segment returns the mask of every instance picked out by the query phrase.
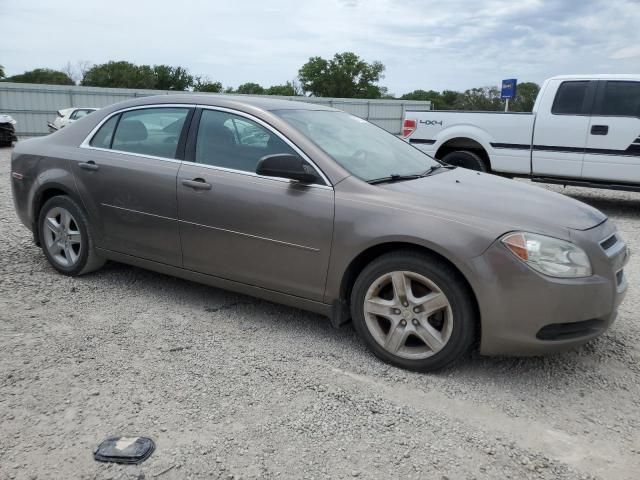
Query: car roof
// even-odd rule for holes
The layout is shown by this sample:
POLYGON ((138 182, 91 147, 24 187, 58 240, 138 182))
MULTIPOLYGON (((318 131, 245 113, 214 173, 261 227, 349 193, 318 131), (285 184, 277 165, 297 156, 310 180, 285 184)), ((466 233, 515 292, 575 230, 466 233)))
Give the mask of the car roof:
POLYGON ((231 105, 252 107, 269 111, 290 109, 305 110, 313 110, 336 111, 336 109, 313 103, 286 99, 259 96, 241 95, 197 93, 192 93, 188 94, 180 94, 156 95, 137 99, 137 100, 145 100, 139 103, 134 101, 132 104, 147 104, 160 103, 169 104, 173 103, 178 104, 189 104, 225 107, 231 105))
POLYGON ((640 80, 640 74, 585 74, 583 75, 564 75, 554 76, 548 80, 640 80))

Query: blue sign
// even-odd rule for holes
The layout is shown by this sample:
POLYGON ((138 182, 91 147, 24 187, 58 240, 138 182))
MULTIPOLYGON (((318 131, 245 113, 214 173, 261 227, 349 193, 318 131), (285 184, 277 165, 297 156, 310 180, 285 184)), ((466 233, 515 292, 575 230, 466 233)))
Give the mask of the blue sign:
POLYGON ((506 79, 502 81, 501 92, 501 99, 507 99, 514 98, 516 95, 517 79, 506 79))

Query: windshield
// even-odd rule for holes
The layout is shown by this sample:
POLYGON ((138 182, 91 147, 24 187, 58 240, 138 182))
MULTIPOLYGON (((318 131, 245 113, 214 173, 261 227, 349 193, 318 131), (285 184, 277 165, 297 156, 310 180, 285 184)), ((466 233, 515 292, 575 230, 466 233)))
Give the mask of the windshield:
POLYGON ((364 120, 343 112, 312 110, 282 110, 274 112, 310 139, 350 173, 366 181, 394 176, 419 175, 438 163, 430 157, 399 138, 364 120))

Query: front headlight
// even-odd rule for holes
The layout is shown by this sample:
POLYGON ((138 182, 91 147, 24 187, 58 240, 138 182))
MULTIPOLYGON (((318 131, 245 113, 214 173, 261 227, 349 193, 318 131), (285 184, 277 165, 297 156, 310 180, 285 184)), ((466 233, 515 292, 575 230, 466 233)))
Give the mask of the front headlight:
POLYGON ((554 277, 569 278, 586 277, 592 274, 591 264, 587 255, 581 248, 570 242, 537 234, 522 232, 507 234, 501 241, 507 248, 521 260, 538 272, 554 277))

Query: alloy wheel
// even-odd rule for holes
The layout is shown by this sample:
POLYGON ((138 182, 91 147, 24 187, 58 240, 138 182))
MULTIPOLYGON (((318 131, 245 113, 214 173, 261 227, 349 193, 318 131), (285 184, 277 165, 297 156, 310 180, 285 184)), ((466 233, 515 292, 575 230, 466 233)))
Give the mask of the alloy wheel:
POLYGON ((66 268, 73 267, 78 261, 80 257, 82 247, 80 230, 76 221, 72 214, 66 209, 62 207, 55 207, 47 212, 44 222, 44 240, 45 246, 51 258, 59 265, 66 268))
POLYGON ((434 282, 422 275, 409 271, 394 271, 381 276, 372 283, 366 293, 363 307, 366 326, 376 342, 391 354, 408 359, 424 359, 432 356, 444 348, 451 336, 453 328, 453 317, 451 304, 444 293, 434 282))

